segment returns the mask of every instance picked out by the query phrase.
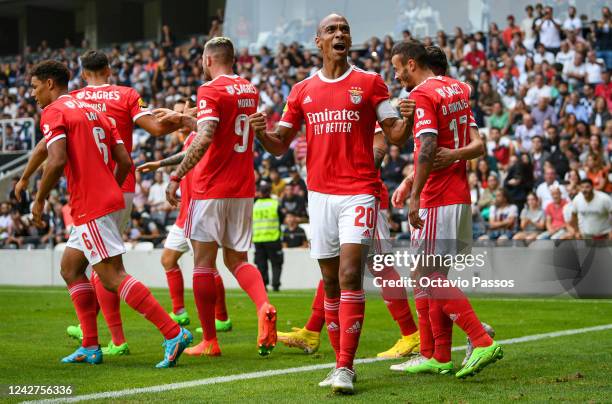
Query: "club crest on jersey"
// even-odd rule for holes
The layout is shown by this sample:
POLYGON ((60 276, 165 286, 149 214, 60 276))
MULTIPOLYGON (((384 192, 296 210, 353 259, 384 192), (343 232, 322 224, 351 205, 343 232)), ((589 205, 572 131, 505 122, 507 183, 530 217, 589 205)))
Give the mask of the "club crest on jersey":
POLYGON ((357 104, 361 103, 362 99, 363 90, 360 89, 362 88, 356 87, 352 87, 352 88, 348 90, 350 97, 351 101, 355 104, 357 104))
POLYGON ((226 90, 230 95, 234 95, 235 91, 234 87, 232 86, 234 85, 228 85, 227 87, 226 85, 226 90))

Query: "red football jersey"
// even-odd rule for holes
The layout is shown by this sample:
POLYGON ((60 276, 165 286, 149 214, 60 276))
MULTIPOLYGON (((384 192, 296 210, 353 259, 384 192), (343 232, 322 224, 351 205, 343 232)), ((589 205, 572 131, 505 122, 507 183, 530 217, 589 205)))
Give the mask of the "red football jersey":
MULTIPOLYGON (((179 211, 175 224, 180 228, 183 228, 187 217, 189 206, 191 199, 191 193, 193 170, 190 170, 181 180, 180 185, 181 199, 179 211)), ((184 142, 183 151, 186 151, 190 145, 197 134, 196 132, 191 132, 184 142)))
MULTIPOLYGON (((146 109, 146 105, 136 90, 130 87, 106 84, 98 86, 87 86, 72 92, 71 93, 75 98, 88 104, 94 109, 105 114, 116 127, 121 137, 128 152, 131 154, 132 150, 134 122, 140 117, 152 113, 146 109)), ((135 193, 135 168, 133 167, 122 186, 122 191, 126 193, 135 193)))
POLYGON ((217 121, 218 125, 211 145, 202 159, 194 169, 192 191, 192 198, 197 200, 204 199, 237 198, 254 198, 255 194, 253 150, 254 132, 250 129, 248 117, 256 112, 259 98, 258 91, 250 82, 236 75, 221 75, 203 85, 198 89, 197 98, 198 111, 197 116, 198 124, 207 120, 217 121))
MULTIPOLYGON (((451 78, 443 76, 436 76, 427 79, 411 91, 409 98, 416 101, 414 130, 415 146, 415 156, 417 156, 421 145, 419 136, 426 132, 437 134, 437 146, 451 149, 458 149, 470 143, 469 126, 476 126, 469 103, 470 87, 466 84, 451 78)), ((466 161, 457 161, 446 168, 431 172, 421 195, 420 207, 425 208, 457 204, 470 204, 471 200, 467 178, 466 161)))
POLYGON ((373 139, 378 105, 389 98, 388 89, 380 75, 362 70, 351 66, 347 72, 335 80, 326 79, 321 72, 295 85, 290 92, 280 125, 300 130, 303 120, 306 125, 307 150, 306 159, 308 175, 307 180, 308 189, 325 194, 348 195, 368 194, 380 197, 380 181, 373 163, 373 139))
POLYGON ((43 133, 48 147, 54 142, 62 138, 66 139, 67 162, 64 172, 67 179, 71 210, 75 225, 81 225, 125 207, 123 196, 113 174, 114 162, 111 155, 112 147, 122 142, 118 132, 106 116, 68 95, 62 95, 43 110, 40 122, 40 126, 43 133))

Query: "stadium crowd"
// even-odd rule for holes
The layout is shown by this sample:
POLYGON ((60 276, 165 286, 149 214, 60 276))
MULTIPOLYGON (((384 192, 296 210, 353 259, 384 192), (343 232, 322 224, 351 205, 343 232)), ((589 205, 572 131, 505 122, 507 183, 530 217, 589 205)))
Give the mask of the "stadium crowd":
MULTIPOLYGON (((554 15, 552 8, 539 5, 527 7, 523 16, 509 15, 504 27, 492 22, 488 31, 466 34, 456 27, 452 35, 441 31, 434 37, 421 38, 426 45, 438 45, 448 56, 449 74, 472 85, 471 106, 487 147, 487 156, 469 163, 475 238, 532 240, 538 238, 569 238, 593 234, 593 225, 611 231, 607 214, 611 210, 612 114, 612 15, 608 7, 602 8, 600 16, 577 16, 575 8, 569 7, 560 18, 554 15), (578 232, 571 225, 572 207, 587 203, 580 191, 584 179, 590 179, 596 192, 594 201, 607 213, 590 220, 580 220, 578 232)), ((203 78, 200 62, 203 40, 222 33, 222 24, 216 18, 208 36, 192 37, 188 43, 177 44, 168 26, 163 28, 160 41, 116 46, 108 50, 111 62, 113 83, 134 87, 152 108, 171 107, 178 101, 194 102, 194 95, 203 78)), ((269 128, 273 128, 280 119, 286 99, 292 86, 315 72, 322 63, 317 53, 295 44, 280 45, 274 52, 264 47, 252 55, 245 49, 237 50, 236 71, 260 89, 260 109, 266 111, 269 128)), ((50 49, 44 41, 35 51, 28 49, 0 66, 0 119, 32 117, 37 123, 41 113, 29 93, 29 71, 36 61, 50 57, 65 61, 72 72, 71 90, 85 85, 80 77, 79 56, 88 46, 86 42, 77 48, 67 41, 62 49, 50 49)), ((71 221, 66 204, 65 181, 52 194, 46 214, 46 228, 36 229, 28 219, 31 196, 26 192, 19 203, 12 191, 0 205, 0 245, 9 248, 50 245, 65 241, 71 221)), ((308 221, 305 177, 306 140, 302 132, 294 141, 289 153, 276 159, 256 144, 255 180, 269 182, 284 214, 303 223, 308 221)), ((169 170, 138 175, 131 226, 124 236, 127 242, 151 241, 158 247, 177 214, 165 201, 165 190, 169 180, 169 170)), ((374 39, 350 52, 350 62, 364 69, 380 73, 387 83, 394 102, 408 93, 397 84, 390 61, 393 39, 388 36, 374 39)), ((135 128, 133 158, 136 165, 166 157, 180 151, 183 139, 177 134, 154 138, 140 128, 135 128)), ((412 168, 413 143, 401 147, 391 146, 382 169, 382 177, 391 194, 412 168)), ((388 210, 389 225, 396 237, 407 237, 409 229, 405 209, 388 210)), ((4 138, 16 151, 23 142, 8 134, 4 138)), ((412 39, 410 30, 403 31, 403 40, 412 39)))

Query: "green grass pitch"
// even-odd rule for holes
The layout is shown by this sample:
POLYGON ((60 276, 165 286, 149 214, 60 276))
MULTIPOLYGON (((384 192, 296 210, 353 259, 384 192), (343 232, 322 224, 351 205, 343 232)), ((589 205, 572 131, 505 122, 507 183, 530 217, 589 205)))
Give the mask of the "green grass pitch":
MULTIPOLYGON (((256 320, 254 306, 243 292, 229 289, 226 298, 235 330, 218 335, 223 355, 217 358, 195 358, 183 356, 176 369, 158 370, 153 367, 162 357, 161 337, 151 324, 123 304, 124 326, 132 355, 106 359, 103 365, 61 365, 59 359, 74 350, 77 345, 64 334, 66 326, 77 322, 67 291, 62 288, 24 288, 0 286, 0 382, 4 391, 9 384, 73 385, 76 395, 144 387, 222 376, 329 363, 333 361, 333 354, 325 335, 319 353, 309 355, 279 345, 269 358, 260 358, 256 352, 256 320)), ((612 396, 612 329, 503 346, 506 357, 476 376, 466 380, 456 380, 453 376, 407 375, 389 371, 388 366, 398 361, 386 361, 357 365, 357 394, 350 398, 333 396, 328 389, 319 388, 316 384, 327 374, 327 369, 150 393, 124 396, 112 400, 123 402, 161 401, 194 402, 302 402, 348 400, 359 402, 465 402, 607 402, 612 396)), ((479 297, 471 299, 479 317, 496 328, 497 340, 612 323, 612 301, 556 299, 479 297)), ((399 336, 399 331, 376 292, 368 294, 367 312, 357 358, 370 358, 391 346, 399 336)), ((284 330, 303 325, 309 313, 313 291, 284 291, 270 296, 278 311, 278 329, 284 330)), ((192 318, 190 329, 195 330, 196 311, 190 291, 186 291, 186 304, 192 318)), ((164 307, 171 307, 166 289, 152 290, 164 307)), ((465 335, 455 326, 454 345, 465 345, 465 335)), ((0 400, 12 402, 50 397, 10 397, 3 395, 0 400)), ((109 336, 100 315, 99 322, 102 343, 107 344, 109 336)), ((457 370, 464 352, 453 352, 453 359, 457 370)))

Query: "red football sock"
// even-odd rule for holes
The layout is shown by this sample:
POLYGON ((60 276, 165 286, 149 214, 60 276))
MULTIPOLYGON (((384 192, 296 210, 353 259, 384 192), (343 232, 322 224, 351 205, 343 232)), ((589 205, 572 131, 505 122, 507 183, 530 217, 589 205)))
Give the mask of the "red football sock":
POLYGON ((318 285, 312 304, 311 314, 305 326, 307 330, 315 332, 321 332, 323 326, 325 322, 325 318, 324 301, 325 297, 324 284, 322 280, 321 280, 318 285))
POLYGON ((433 356, 438 362, 443 363, 449 362, 451 358, 452 334, 453 324, 452 320, 443 312, 442 300, 432 299, 431 298, 429 306, 429 315, 434 342, 435 346, 433 356))
POLYGON ((420 338, 420 351, 421 355, 427 358, 432 358, 434 351, 434 342, 429 315, 429 310, 430 298, 426 291, 420 288, 416 287, 414 289, 415 305, 418 317, 418 326, 420 338))
POLYGON ((67 286, 82 329, 83 335, 82 347, 99 346, 98 338, 96 317, 97 315, 96 304, 96 299, 93 287, 87 278, 82 279, 67 286))
POLYGON ((182 272, 179 266, 165 271, 173 308, 172 311, 176 314, 183 310, 184 310, 184 282, 182 272))
POLYGON ((260 272, 256 267, 246 262, 244 262, 236 266, 233 273, 240 286, 249 296, 256 306, 258 311, 263 305, 269 301, 263 280, 260 272))
MULTIPOLYGON (((385 282, 381 288, 381 294, 393 319, 398 323, 403 336, 411 335, 417 331, 417 327, 414 321, 410 308, 405 287, 398 286, 394 287, 384 286, 390 284, 385 282)), ((382 279, 388 281, 396 281, 395 285, 399 284, 400 276, 394 267, 386 267, 378 274, 382 279)))
POLYGON ((216 295, 215 310, 215 319, 222 321, 227 321, 228 317, 227 308, 225 298, 225 290, 223 281, 221 277, 218 272, 215 276, 216 295))
POLYGON ((148 288, 139 281, 128 274, 119 286, 118 293, 121 299, 125 301, 128 305, 141 314, 148 320, 156 326, 163 335, 165 339, 171 339, 176 337, 180 332, 180 326, 174 322, 150 292, 148 288))
POLYGON ((324 297, 324 308, 325 320, 327 324, 328 335, 330 343, 334 350, 336 357, 336 364, 339 360, 340 346, 340 323, 339 316, 340 298, 330 298, 324 297))
POLYGON ((364 319, 365 305, 365 292, 362 290, 357 291, 347 290, 342 290, 341 295, 339 312, 340 324, 340 353, 336 368, 346 367, 352 369, 355 354, 357 350, 364 319))
POLYGON ((111 334, 111 338, 113 343, 118 346, 126 342, 122 326, 122 322, 120 310, 120 299, 117 293, 105 289, 98 275, 93 271, 91 281, 94 287, 97 299, 106 323, 111 334))
MULTIPOLYGON (((483 347, 490 346, 493 341, 486 332, 468 300, 461 290, 455 287, 445 286, 438 286, 431 289, 432 299, 438 299, 441 306, 442 311, 466 333, 475 347, 483 347)), ((431 274, 431 279, 440 279, 443 281, 447 279, 445 275, 438 273, 431 274)))
POLYGON ((193 271, 193 291, 198 314, 203 330, 203 335, 204 339, 209 341, 216 338, 215 317, 216 288, 215 279, 217 272, 216 268, 195 267, 193 271))

